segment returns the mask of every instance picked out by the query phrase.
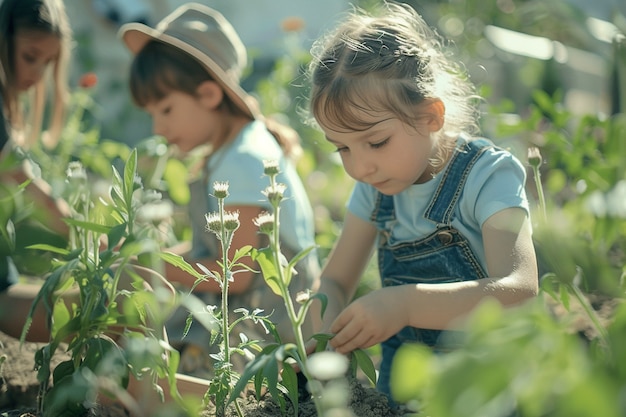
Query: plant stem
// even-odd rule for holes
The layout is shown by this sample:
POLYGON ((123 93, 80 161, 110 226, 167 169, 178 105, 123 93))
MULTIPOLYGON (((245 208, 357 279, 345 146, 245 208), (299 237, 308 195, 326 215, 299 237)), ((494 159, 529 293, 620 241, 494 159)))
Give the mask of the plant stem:
MULTIPOLYGON (((280 206, 279 202, 272 202, 274 213, 274 224, 272 236, 272 241, 274 261, 278 275, 278 281, 284 303, 290 320, 298 354, 301 360, 301 371, 308 381, 311 379, 307 363, 307 354, 302 329, 302 323, 304 315, 301 317, 297 314, 285 278, 285 273, 291 274, 289 263, 283 267, 281 264, 280 225, 280 206)), ((311 385, 312 389, 311 393, 318 415, 323 417, 323 407, 320 403, 320 395, 315 385, 311 385)), ((274 174, 270 177, 271 187, 276 185, 274 174)))
POLYGON ((227 274, 228 274, 228 256, 227 233, 224 223, 224 204, 223 199, 218 199, 219 215, 220 216, 221 230, 222 262, 223 263, 222 270, 222 320, 224 344, 224 359, 226 363, 230 363, 229 340, 229 334, 228 330, 229 326, 228 315, 228 290, 229 282, 227 274))
POLYGON ((539 166, 533 166, 534 179, 536 185, 539 202, 539 206, 542 213, 543 219, 545 222, 547 219, 547 215, 545 197, 542 184, 541 175, 540 171, 539 166))

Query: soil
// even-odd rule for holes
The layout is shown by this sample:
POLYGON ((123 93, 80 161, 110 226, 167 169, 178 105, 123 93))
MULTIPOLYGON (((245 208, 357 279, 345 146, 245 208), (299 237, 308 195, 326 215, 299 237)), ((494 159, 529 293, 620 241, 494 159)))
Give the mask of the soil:
MULTIPOLYGON (((42 345, 33 343, 25 343, 21 346, 18 340, 0 332, 0 413, 0 417, 37 417, 35 406, 37 402, 38 384, 33 366, 35 352, 42 345), (5 361, 1 360, 4 355, 5 361)), ((373 388, 366 385, 360 380, 350 382, 351 397, 348 403, 352 413, 342 414, 336 417, 393 417, 405 415, 404 411, 390 408, 385 397, 373 388)), ((568 331, 579 334, 584 340, 592 340, 597 336, 595 327, 582 311, 580 306, 572 305, 569 313, 558 303, 550 303, 550 309, 557 316, 570 314, 574 310, 574 320, 568 320, 568 331), (577 309, 581 314, 576 314, 577 309)), ((281 415, 278 405, 270 397, 258 401, 251 395, 241 404, 245 417, 273 417, 281 415)), ((617 299, 590 297, 590 302, 603 324, 608 324, 618 304, 624 300, 617 299)), ((100 405, 89 414, 95 417, 129 417, 128 413, 121 407, 114 405, 100 405)), ((299 407, 299 417, 316 417, 316 412, 312 400, 303 400, 299 407)), ((215 414, 207 409, 198 417, 209 417, 215 414)), ((233 417, 237 415, 234 410, 230 410, 226 417, 233 417)), ((58 358, 57 363, 66 358, 58 358)))
MULTIPOLYGON (((20 341, 0 332, 0 356, 6 357, 0 368, 0 417, 37 417, 36 409, 38 390, 39 386, 34 369, 34 354, 43 345, 35 343, 25 343, 20 347, 20 341)), ((372 387, 366 386, 359 380, 350 381, 350 389, 351 395, 349 404, 352 414, 344 414, 336 417, 391 417, 402 416, 404 412, 391 408, 387 402, 387 398, 372 387)), ((241 409, 246 417, 275 417, 281 415, 280 408, 270 397, 258 401, 251 393, 242 403, 241 409)), ((128 413, 122 407, 115 405, 99 405, 88 414, 94 417, 129 417, 128 413)), ((316 417, 315 405, 312 400, 302 399, 299 405, 298 417, 316 417)), ((208 408, 198 417, 209 417, 215 414, 208 408)), ((234 409, 227 410, 227 417, 233 417, 237 415, 234 409)), ((60 358, 55 361, 58 363, 67 358, 60 358)))

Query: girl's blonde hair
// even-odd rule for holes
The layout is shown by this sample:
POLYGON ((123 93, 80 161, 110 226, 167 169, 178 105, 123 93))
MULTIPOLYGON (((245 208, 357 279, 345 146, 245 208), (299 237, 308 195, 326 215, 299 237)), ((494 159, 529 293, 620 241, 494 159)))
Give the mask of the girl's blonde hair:
MULTIPOLYGON (((155 40, 149 42, 137 53, 131 65, 129 85, 132 98, 137 106, 144 108, 149 104, 161 100, 173 91, 179 91, 196 97, 198 87, 202 82, 213 80, 212 76, 200 62, 185 52, 173 46, 155 40)), ((267 128, 276 139, 287 156, 297 159, 301 152, 299 135, 292 128, 270 118, 263 119, 267 128)), ((235 105, 228 95, 224 94, 220 105, 223 110, 233 114, 245 115, 243 111, 235 105)))
POLYGON ((53 104, 48 133, 43 144, 51 148, 58 142, 63 125, 68 96, 67 75, 67 67, 70 56, 72 33, 63 0, 4 0, 0 6, 0 88, 6 119, 11 128, 23 134, 23 141, 20 145, 28 147, 38 139, 42 131, 47 95, 47 79, 45 75, 34 87, 28 105, 28 118, 20 102, 20 92, 17 88, 15 68, 15 39, 18 32, 38 32, 57 36, 61 42, 60 54, 52 66, 53 90, 53 104))
POLYGON ((478 131, 478 113, 475 89, 460 65, 447 54, 443 39, 408 5, 385 1, 374 14, 355 8, 345 21, 329 34, 315 42, 311 50, 313 58, 309 67, 311 86, 309 105, 310 114, 317 119, 321 118, 340 129, 365 130, 371 127, 359 116, 364 112, 368 114, 384 112, 390 112, 408 125, 415 126, 421 116, 414 109, 427 98, 438 98, 445 104, 445 115, 443 132, 452 133, 478 131))

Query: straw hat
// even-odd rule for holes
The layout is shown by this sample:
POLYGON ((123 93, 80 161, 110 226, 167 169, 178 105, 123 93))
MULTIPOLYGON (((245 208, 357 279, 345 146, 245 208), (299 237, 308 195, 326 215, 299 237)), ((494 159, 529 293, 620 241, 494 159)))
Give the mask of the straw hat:
POLYGON ((240 78, 247 63, 247 54, 245 46, 232 26, 219 12, 206 6, 195 3, 188 3, 173 11, 153 28, 140 23, 129 23, 122 26, 118 33, 127 47, 133 54, 137 54, 149 41, 156 40, 176 47, 189 54, 203 64, 213 77, 221 86, 236 106, 247 115, 254 119, 259 118, 256 101, 240 87, 240 78))

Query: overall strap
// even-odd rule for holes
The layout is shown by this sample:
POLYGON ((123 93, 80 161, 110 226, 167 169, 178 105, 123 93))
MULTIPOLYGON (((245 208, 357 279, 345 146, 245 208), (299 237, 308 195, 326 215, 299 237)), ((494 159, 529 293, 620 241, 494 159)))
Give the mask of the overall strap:
POLYGON ((390 221, 395 219, 395 208, 393 200, 393 197, 379 192, 375 193, 377 195, 374 209, 370 217, 371 221, 377 223, 380 227, 384 227, 385 222, 390 221))
POLYGON ((480 138, 471 141, 460 140, 455 150, 451 160, 443 174, 442 180, 434 194, 432 199, 425 212, 424 217, 439 224, 443 224, 450 225, 454 209, 463 190, 468 176, 475 163, 486 149, 494 145, 486 139, 480 138))

